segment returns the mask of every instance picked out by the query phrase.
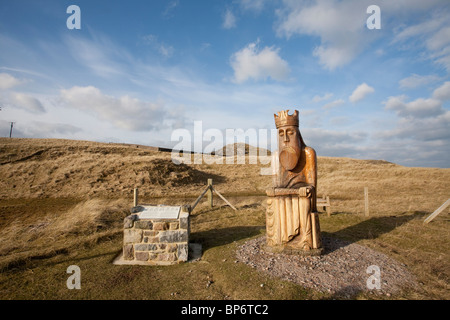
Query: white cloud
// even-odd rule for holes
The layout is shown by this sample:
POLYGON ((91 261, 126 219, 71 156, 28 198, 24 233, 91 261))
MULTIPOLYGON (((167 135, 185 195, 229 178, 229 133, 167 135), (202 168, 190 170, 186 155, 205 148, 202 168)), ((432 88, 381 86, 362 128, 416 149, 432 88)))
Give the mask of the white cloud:
POLYGON ((12 88, 22 83, 22 81, 7 73, 0 73, 0 90, 3 90, 12 88))
POLYGON ((122 62, 130 63, 133 59, 129 53, 116 45, 106 37, 98 35, 95 35, 92 40, 84 39, 80 37, 70 36, 65 36, 64 41, 73 57, 80 65, 89 69, 96 74, 102 77, 109 79, 114 76, 119 76, 128 75, 128 72, 124 69, 124 65, 122 62))
POLYGON ((450 100, 450 81, 446 81, 443 85, 438 88, 434 90, 433 94, 433 98, 437 99, 441 101, 445 101, 450 100))
POLYGON ((343 1, 341 2, 332 0, 328 1, 307 2, 301 1, 288 1, 284 2, 285 7, 277 11, 279 22, 277 29, 277 35, 289 37, 296 34, 302 34, 320 37, 321 41, 320 45, 314 49, 313 55, 318 57, 321 64, 327 69, 331 70, 349 63, 362 51, 366 43, 371 40, 374 34, 368 34, 364 35, 365 14, 367 6, 364 2, 358 1, 343 1))
MULTIPOLYGON (((411 37, 416 37, 425 33, 436 31, 449 23, 448 0, 431 0, 427 1, 419 0, 399 1, 388 1, 356 0, 319 0, 315 1, 305 0, 285 0, 276 12, 278 19, 276 26, 277 34, 289 38, 295 35, 305 35, 319 37, 320 43, 313 49, 313 55, 319 59, 319 63, 326 69, 333 70, 348 64, 352 61, 376 39, 388 30, 392 30, 400 24, 406 27, 396 35, 396 41, 403 41, 411 37), (366 29, 366 21, 369 16, 366 12, 367 7, 378 3, 381 9, 382 28, 376 32, 366 29), (415 14, 422 14, 435 11, 439 13, 417 26, 411 26, 407 18, 415 14)), ((448 30, 444 29, 433 35, 429 33, 426 43, 429 48, 439 47, 443 48, 449 40, 448 30)), ((450 58, 446 59, 450 53, 436 58, 450 70, 450 58)))
POLYGON ((442 107, 442 103, 438 100, 431 98, 426 99, 420 98, 413 101, 407 102, 404 101, 407 97, 403 95, 401 96, 393 97, 389 97, 387 101, 384 102, 386 110, 391 110, 396 111, 399 116, 404 118, 408 117, 417 118, 421 118, 434 117, 442 114, 446 111, 442 107))
POLYGON ((168 3, 165 9, 162 14, 164 18, 171 18, 173 16, 173 12, 178 5, 179 5, 179 1, 177 0, 176 0, 168 3))
POLYGON ((387 130, 379 134, 380 137, 384 139, 412 139, 416 141, 422 141, 445 140, 446 145, 450 145, 448 142, 450 139, 450 111, 441 111, 443 112, 433 117, 404 117, 399 120, 396 128, 392 130, 387 130))
POLYGON ((232 11, 229 9, 227 9, 223 17, 223 22, 222 27, 226 29, 230 29, 236 27, 236 18, 232 11))
POLYGON ((43 106, 39 100, 29 95, 22 93, 21 93, 14 92, 10 94, 10 100, 9 98, 10 104, 14 107, 16 107, 27 111, 36 114, 45 113, 45 110, 43 106))
POLYGON ((353 92, 349 98, 349 100, 353 103, 357 102, 363 99, 366 95, 374 92, 375 91, 373 87, 371 87, 365 83, 363 83, 357 87, 353 92))
POLYGON ((244 10, 248 10, 253 11, 258 13, 261 12, 264 7, 266 0, 242 0, 240 1, 240 5, 244 10))
POLYGON ((202 43, 200 47, 200 51, 203 51, 209 49, 211 47, 211 43, 207 42, 203 42, 205 43, 202 43))
MULTIPOLYGON (((63 137, 65 138, 70 137, 77 133, 81 131, 81 129, 72 125, 64 123, 51 123, 40 121, 17 121, 14 125, 12 135, 14 137, 23 138, 27 138, 31 137, 36 138, 59 138, 63 137)), ((0 120, 0 134, 3 136, 9 134, 10 128, 10 122, 0 120)))
POLYGON ((332 93, 325 93, 323 96, 315 95, 312 100, 312 101, 316 103, 322 101, 330 99, 330 98, 334 96, 333 95, 332 93))
POLYGON ((377 49, 375 52, 376 55, 380 57, 384 55, 385 55, 385 51, 382 49, 377 49))
POLYGON ((171 46, 159 41, 157 36, 152 34, 150 34, 142 37, 145 43, 151 46, 163 56, 167 58, 172 56, 174 52, 174 48, 171 46))
POLYGON ((446 82, 434 91, 432 98, 419 98, 408 102, 405 95, 394 97, 389 97, 385 103, 385 109, 395 111, 399 118, 395 128, 383 130, 374 135, 374 138, 381 139, 380 146, 384 151, 393 161, 416 166, 420 165, 442 167, 448 167, 450 164, 448 156, 450 149, 450 111, 443 108, 442 101, 449 98, 448 89, 450 82, 446 82), (383 143, 383 141, 389 141, 389 143, 383 143))
POLYGON ((149 131, 155 129, 162 128, 165 121, 175 120, 183 115, 178 115, 172 114, 166 111, 162 102, 154 103, 141 101, 126 95, 119 98, 114 97, 103 94, 99 89, 92 86, 84 87, 79 87, 75 86, 67 90, 61 90, 61 101, 70 107, 92 113, 99 119, 108 121, 117 127, 133 131, 149 131))
POLYGON ((394 38, 392 44, 408 42, 411 47, 413 45, 427 49, 426 57, 445 67, 450 72, 450 21, 448 18, 450 11, 448 7, 440 10, 434 10, 430 18, 425 21, 419 23, 411 26, 407 26, 397 33, 394 38))
POLYGON ((432 33, 439 29, 444 22, 445 24, 445 16, 438 14, 433 16, 433 18, 422 22, 418 24, 407 26, 395 35, 395 37, 392 42, 395 43, 426 34, 432 33))
POLYGON ((438 50, 450 44, 450 26, 448 26, 442 28, 435 33, 432 37, 427 40, 427 47, 431 50, 438 50))
POLYGON ((435 75, 429 75, 423 76, 415 74, 412 74, 412 75, 399 81, 400 87, 402 89, 412 89, 423 86, 430 83, 437 81, 441 78, 435 75))
POLYGON ((330 109, 341 105, 345 103, 345 101, 341 99, 337 99, 339 100, 336 100, 324 105, 322 108, 326 109, 330 109))
POLYGON ((345 132, 341 130, 330 130, 318 128, 303 128, 301 132, 306 144, 314 148, 320 156, 345 157, 354 157, 359 158, 365 155, 361 151, 362 147, 359 147, 368 139, 369 135, 365 132, 345 132))
POLYGON ((286 79, 290 71, 288 63, 279 56, 279 49, 272 47, 266 47, 261 50, 258 50, 257 43, 252 43, 241 50, 232 55, 231 60, 231 65, 234 71, 235 83, 241 83, 251 78, 255 80, 261 80, 270 77, 275 80, 281 81, 286 79))

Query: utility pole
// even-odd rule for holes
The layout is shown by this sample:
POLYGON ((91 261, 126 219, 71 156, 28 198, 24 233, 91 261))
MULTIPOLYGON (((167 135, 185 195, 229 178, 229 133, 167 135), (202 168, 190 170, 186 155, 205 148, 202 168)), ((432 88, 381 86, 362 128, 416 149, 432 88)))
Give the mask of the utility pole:
POLYGON ((10 130, 10 134, 9 136, 11 139, 12 135, 13 126, 15 122, 10 122, 11 126, 10 130))

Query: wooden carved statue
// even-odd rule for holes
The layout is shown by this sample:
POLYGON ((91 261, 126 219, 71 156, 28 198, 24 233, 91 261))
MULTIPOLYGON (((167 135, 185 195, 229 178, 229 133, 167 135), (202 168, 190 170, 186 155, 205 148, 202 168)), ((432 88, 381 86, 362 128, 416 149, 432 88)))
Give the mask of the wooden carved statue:
POLYGON ((320 254, 322 250, 319 221, 316 207, 317 187, 317 160, 315 150, 305 144, 299 130, 299 119, 297 109, 291 116, 287 110, 274 115, 276 127, 278 131, 278 157, 274 158, 276 171, 274 178, 274 186, 266 191, 269 198, 266 217, 267 244, 270 248, 281 251, 310 254, 320 254))

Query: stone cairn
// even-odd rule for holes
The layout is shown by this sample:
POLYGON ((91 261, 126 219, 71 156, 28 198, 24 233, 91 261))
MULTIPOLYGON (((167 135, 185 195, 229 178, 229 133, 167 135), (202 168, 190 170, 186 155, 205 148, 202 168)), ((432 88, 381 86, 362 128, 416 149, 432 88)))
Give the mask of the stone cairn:
POLYGON ((124 219, 124 230, 123 247, 122 264, 129 264, 160 265, 168 265, 188 261, 189 245, 190 223, 189 219, 190 207, 187 205, 181 207, 180 213, 177 219, 167 219, 163 218, 153 219, 141 219, 139 211, 140 205, 131 209, 132 214, 128 216, 124 219))

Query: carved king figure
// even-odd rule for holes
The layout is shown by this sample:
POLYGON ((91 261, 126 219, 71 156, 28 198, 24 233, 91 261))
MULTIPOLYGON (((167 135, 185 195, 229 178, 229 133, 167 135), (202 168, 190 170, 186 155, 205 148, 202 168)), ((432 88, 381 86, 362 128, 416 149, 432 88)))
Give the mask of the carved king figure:
POLYGON ((299 115, 296 109, 291 116, 287 110, 274 115, 276 127, 278 131, 278 152, 273 160, 274 176, 273 187, 266 191, 269 198, 266 217, 267 244, 272 250, 315 255, 322 253, 322 249, 319 220, 316 207, 317 187, 317 160, 315 150, 305 145, 299 129, 299 115))

